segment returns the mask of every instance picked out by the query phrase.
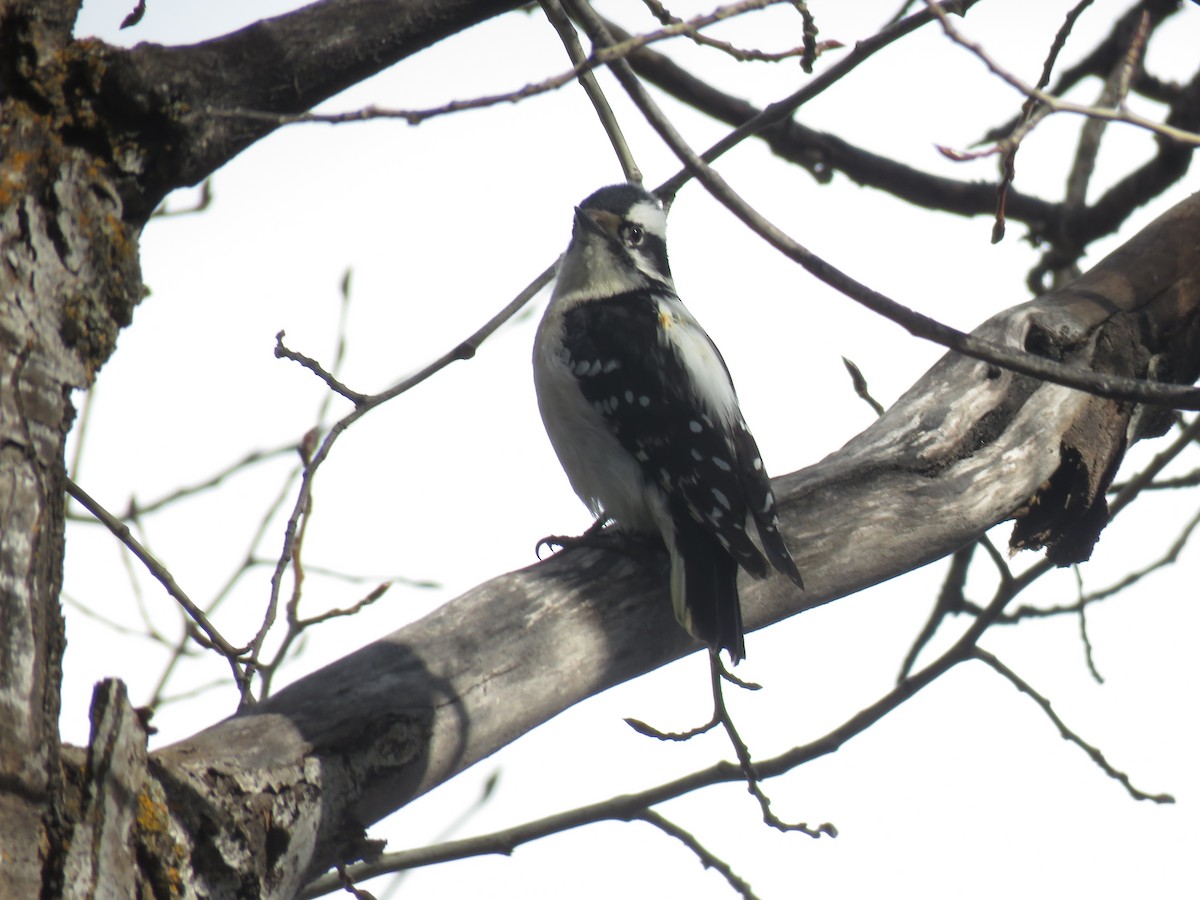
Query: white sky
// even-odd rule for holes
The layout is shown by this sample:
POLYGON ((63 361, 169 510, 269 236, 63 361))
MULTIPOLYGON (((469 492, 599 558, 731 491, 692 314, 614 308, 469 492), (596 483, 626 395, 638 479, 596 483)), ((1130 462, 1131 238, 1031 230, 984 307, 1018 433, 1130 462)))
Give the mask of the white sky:
MULTIPOLYGON (((524 103, 425 122, 289 126, 215 173, 213 206, 202 215, 154 220, 141 240, 148 297, 96 387, 78 482, 113 512, 207 476, 251 450, 291 442, 311 426, 324 391, 312 374, 271 354, 277 330, 294 350, 331 361, 342 272, 354 269, 345 383, 376 392, 456 345, 554 259, 568 240, 572 205, 621 174, 580 89, 575 86, 524 103)), ((1174 793, 1174 807, 1137 802, 1059 735, 1032 702, 980 666, 964 665, 838 752, 766 785, 782 818, 837 824, 837 840, 778 834, 760 824, 757 806, 738 785, 710 789, 659 808, 722 857, 764 897, 1195 897, 1200 813, 1194 550, 1186 549, 1177 565, 1090 612, 1087 624, 1104 685, 1089 678, 1074 618, 993 630, 983 643, 1052 700, 1059 715, 1145 791, 1174 793)), ((280 687, 497 574, 529 564, 541 535, 583 530, 589 519, 562 475, 538 420, 527 360, 544 297, 467 362, 369 415, 343 437, 317 479, 306 563, 369 576, 361 585, 310 574, 306 611, 352 604, 384 576, 434 579, 439 590, 394 589, 366 614, 313 631, 280 687)), ((671 262, 681 294, 722 349, 770 470, 777 475, 820 460, 869 424, 874 413, 853 395, 840 356, 858 362, 878 400, 892 403, 942 352, 856 307, 765 247, 692 183, 680 194, 671 215, 671 262)), ((839 176, 825 187, 749 142, 718 165, 735 187, 796 239, 878 291, 965 330, 1027 297, 1023 277, 1037 257, 1015 223, 1001 246, 989 244, 990 221, 921 212, 839 176)), ((580 705, 370 831, 396 849, 432 842, 500 768, 498 794, 457 836, 486 831, 657 783, 729 756, 722 737, 665 746, 634 734, 620 720, 631 715, 667 729, 687 728, 708 716, 706 662, 698 654, 580 705)), ((945 562, 751 635, 743 675, 768 687, 735 703, 738 724, 760 758, 818 737, 888 690, 932 604, 945 562)), ((936 154, 933 143, 964 147, 1017 110, 1021 99, 932 27, 884 52, 800 113, 801 121, 932 172, 991 181, 993 161, 956 166, 936 154)), ((730 898, 732 890, 675 841, 639 823, 597 825, 521 847, 514 855, 437 866, 408 875, 403 896, 730 898)), ((539 14, 510 14, 433 48, 330 101, 330 112, 371 104, 412 109, 522 86, 567 68, 561 45, 539 14)), ((211 598, 246 554, 246 544, 284 480, 290 460, 265 464, 145 522, 145 540, 197 602, 211 598)), ((159 645, 100 626, 69 605, 63 736, 84 743, 91 685, 102 676, 122 676, 137 704, 151 695, 166 657, 159 645)), ((68 532, 67 596, 134 630, 141 622, 129 567, 153 622, 173 637, 181 627, 173 604, 100 527, 82 524, 68 532)), ((133 0, 88 0, 76 32, 115 42, 190 43, 296 6, 285 2, 152 2, 140 26, 116 31, 133 0)), ((1160 556, 1194 510, 1192 494, 1146 497, 1107 530, 1081 578, 1094 589, 1160 556)), ((1069 2, 982 2, 961 25, 1015 72, 1032 81, 1069 2)), ((732 92, 763 104, 805 83, 797 65, 741 66, 673 43, 670 50, 732 92)), ((1020 152, 1017 188, 1057 198, 1080 120, 1046 122, 1020 152)), ((895 12, 899 0, 810 1, 823 37, 853 44, 895 12)), ((1200 40, 1200 8, 1190 4, 1151 46, 1151 68, 1164 77, 1190 77, 1200 40)), ((228 685, 158 711, 158 747, 232 713, 236 697, 228 685)), ((261 622, 269 567, 241 583, 214 620, 236 644, 261 622)), ((785 6, 717 32, 774 50, 800 43, 800 18, 785 6)), ((604 78, 650 185, 675 172, 673 158, 604 78)), ((1100 186, 1154 152, 1150 137, 1113 127, 1097 169, 1100 186)), ((1099 0, 1081 19, 1063 62, 1074 61, 1127 3, 1099 0)), ((1095 244, 1088 265, 1200 184, 1194 170, 1177 190, 1137 213, 1121 236, 1095 244)), ((177 668, 174 693, 228 677, 223 662, 204 656, 177 668)), ((694 147, 708 147, 725 128, 663 102, 694 147)), ((1022 601, 1070 602, 1077 588, 1069 570, 1046 579, 1022 601)), ((273 523, 263 554, 279 552, 283 520, 273 523)), ((982 567, 970 587, 984 601, 992 586, 982 567)), ((1166 442, 1134 448, 1130 472, 1166 442)), ((1094 81, 1072 98, 1093 100, 1094 81)))

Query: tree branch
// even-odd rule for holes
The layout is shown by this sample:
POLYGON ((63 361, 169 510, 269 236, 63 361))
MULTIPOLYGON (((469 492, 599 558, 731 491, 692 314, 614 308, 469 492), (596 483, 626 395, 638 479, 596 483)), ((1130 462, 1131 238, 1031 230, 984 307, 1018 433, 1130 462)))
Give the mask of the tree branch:
POLYGON ((260 21, 233 33, 190 46, 141 45, 122 51, 91 40, 76 47, 88 68, 96 102, 109 111, 116 130, 96 136, 112 148, 110 154, 127 217, 142 223, 171 189, 197 183, 238 153, 278 127, 278 122, 193 114, 208 107, 291 114, 305 112, 322 101, 453 34, 521 5, 517 0, 322 0, 281 16, 260 21))
MULTIPOLYGON (((284 896, 332 864, 361 854, 360 830, 587 696, 653 669, 698 647, 673 621, 667 590, 668 560, 659 546, 651 543, 624 551, 576 548, 479 586, 424 618, 283 689, 258 705, 154 755, 181 829, 217 855, 234 846, 262 847, 261 864, 284 896), (188 809, 224 809, 222 821, 187 827, 188 809), (266 819, 287 838, 287 854, 267 853, 266 819)), ((1091 512, 1112 465, 1124 453, 1126 428, 1134 408, 948 354, 865 432, 815 466, 775 479, 783 529, 807 578, 804 594, 779 577, 740 584, 747 628, 756 629, 945 556, 1024 508, 1057 509, 1043 535, 1047 544, 1078 543, 1076 529, 1095 539, 1091 512)), ((1075 366, 1136 370, 1152 355, 1179 381, 1195 378, 1200 334, 1200 250, 1193 241, 1200 219, 1200 194, 1170 211, 1071 287, 999 314, 974 332, 977 337, 1011 347, 1047 342, 1075 366)), ((896 689, 911 694, 933 676, 926 668, 896 689)), ((765 778, 792 759, 782 756, 754 766, 765 778)), ((972 625, 968 636, 991 623, 999 607, 972 625)))

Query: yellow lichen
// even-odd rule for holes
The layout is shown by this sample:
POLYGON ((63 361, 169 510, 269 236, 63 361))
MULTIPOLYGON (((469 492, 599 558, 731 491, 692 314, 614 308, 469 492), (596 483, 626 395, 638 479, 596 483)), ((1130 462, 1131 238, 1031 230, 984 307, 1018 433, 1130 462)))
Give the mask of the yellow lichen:
POLYGON ((141 830, 149 832, 163 832, 167 830, 168 819, 166 807, 149 796, 147 792, 144 790, 139 793, 137 822, 141 830))

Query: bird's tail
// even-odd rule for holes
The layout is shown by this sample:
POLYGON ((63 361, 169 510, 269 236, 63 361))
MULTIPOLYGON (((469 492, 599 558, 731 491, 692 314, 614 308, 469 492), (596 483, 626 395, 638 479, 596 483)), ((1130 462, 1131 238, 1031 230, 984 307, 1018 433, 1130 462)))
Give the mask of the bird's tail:
POLYGON ((671 556, 671 589, 673 605, 677 619, 689 633, 715 650, 726 649, 735 664, 745 658, 744 634, 737 584, 738 563, 704 528, 687 514, 675 516, 673 540, 668 543, 671 556))
POLYGON ((786 576, 800 589, 804 591, 804 584, 801 576, 779 529, 779 522, 773 511, 770 516, 757 519, 757 526, 760 538, 766 555, 775 569, 786 576))

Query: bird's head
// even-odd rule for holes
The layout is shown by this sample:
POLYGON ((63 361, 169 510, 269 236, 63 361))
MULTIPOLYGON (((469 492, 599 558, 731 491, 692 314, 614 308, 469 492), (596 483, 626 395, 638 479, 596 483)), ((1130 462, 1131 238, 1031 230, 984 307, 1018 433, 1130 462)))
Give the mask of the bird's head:
POLYGON ((674 291, 665 243, 666 216, 660 201, 639 186, 629 183, 601 188, 576 207, 572 239, 560 267, 556 295, 581 299, 595 299, 641 289, 660 287, 674 291))

